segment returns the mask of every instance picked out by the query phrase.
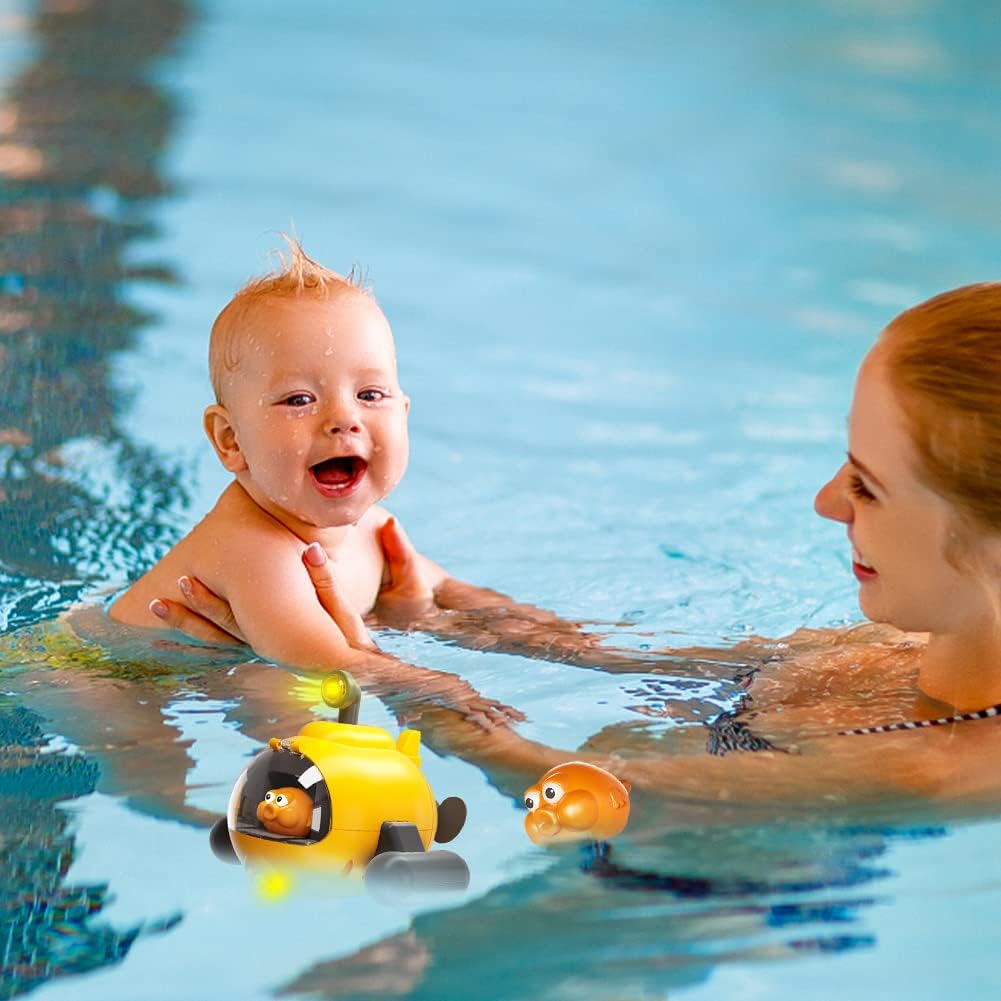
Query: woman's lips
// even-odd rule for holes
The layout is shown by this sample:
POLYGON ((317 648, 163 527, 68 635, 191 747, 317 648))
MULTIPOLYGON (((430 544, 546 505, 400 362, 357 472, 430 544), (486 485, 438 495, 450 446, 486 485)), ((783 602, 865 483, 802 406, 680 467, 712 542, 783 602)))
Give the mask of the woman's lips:
POLYGON ((857 550, 853 545, 852 552, 852 569, 857 579, 861 582, 871 580, 879 575, 874 569, 863 561, 857 550))
POLYGON ((309 474, 314 486, 323 497, 338 499, 350 496, 360 486, 367 470, 367 461, 358 456, 344 456, 322 461, 310 467, 309 474))

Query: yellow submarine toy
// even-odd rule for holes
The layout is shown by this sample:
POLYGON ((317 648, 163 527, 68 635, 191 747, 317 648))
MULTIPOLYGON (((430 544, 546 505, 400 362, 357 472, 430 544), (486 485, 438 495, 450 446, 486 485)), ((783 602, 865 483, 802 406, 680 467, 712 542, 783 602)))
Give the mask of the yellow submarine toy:
POLYGON ((447 843, 459 833, 467 816, 464 802, 453 796, 438 804, 420 766, 420 732, 403 729, 395 742, 386 730, 356 723, 359 693, 354 681, 344 671, 324 680, 323 699, 340 708, 339 721, 311 721, 296 736, 270 739, 269 748, 258 754, 236 781, 225 816, 213 828, 209 840, 218 858, 251 866, 292 867, 343 876, 364 875, 367 882, 394 883, 410 887, 465 888, 470 875, 464 861, 451 851, 428 851, 432 842, 447 843))

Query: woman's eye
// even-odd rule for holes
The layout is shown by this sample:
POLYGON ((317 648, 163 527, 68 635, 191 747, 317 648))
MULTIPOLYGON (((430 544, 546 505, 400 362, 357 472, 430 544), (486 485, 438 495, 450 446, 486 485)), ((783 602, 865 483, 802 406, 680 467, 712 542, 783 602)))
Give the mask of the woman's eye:
POLYGON ((854 496, 862 500, 867 501, 875 500, 875 496, 867 487, 861 477, 857 474, 851 474, 850 479, 850 489, 854 496))
POLYGON ((388 394, 381 390, 377 389, 366 389, 358 393, 358 398, 364 402, 378 402, 388 397, 388 394))
POLYGON ((292 394, 281 401, 284 405, 297 408, 308 406, 315 402, 313 395, 309 393, 302 392, 292 394))

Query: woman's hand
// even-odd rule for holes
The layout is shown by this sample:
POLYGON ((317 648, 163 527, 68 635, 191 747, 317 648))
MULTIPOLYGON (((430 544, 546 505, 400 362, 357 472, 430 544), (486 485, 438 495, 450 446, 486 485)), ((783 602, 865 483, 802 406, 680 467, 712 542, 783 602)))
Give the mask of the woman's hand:
POLYGON ((468 720, 487 731, 526 720, 525 714, 511 706, 483 695, 468 682, 452 673, 426 668, 417 669, 404 690, 400 689, 397 681, 385 694, 387 703, 402 722, 412 723, 421 719, 429 710, 438 707, 457 710, 468 720))
POLYGON ((403 629, 410 627, 436 609, 434 594, 434 583, 429 567, 433 566, 419 554, 395 518, 390 516, 379 531, 379 537, 385 557, 389 580, 380 590, 374 612, 380 623, 403 629))
POLYGON ((176 630, 196 640, 217 645, 236 645, 245 644, 246 640, 233 614, 229 603, 204 586, 198 579, 182 576, 177 582, 186 603, 182 603, 165 598, 154 599, 149 606, 150 612, 162 620, 165 626, 176 630))
POLYGON ((369 634, 361 616, 342 598, 334 576, 332 566, 322 546, 315 542, 307 546, 303 553, 302 557, 321 604, 337 625, 347 642, 352 648, 362 650, 378 650, 376 645, 369 634))
MULTIPOLYGON (((163 598, 154 599, 149 610, 168 626, 200 641, 221 645, 233 645, 247 642, 228 602, 211 591, 197 579, 185 576, 179 579, 178 584, 186 603, 163 598)), ((361 617, 341 597, 338 591, 331 564, 319 543, 313 543, 304 550, 302 557, 320 602, 340 630, 350 647, 360 650, 377 650, 361 617)))
MULTIPOLYGON (((450 673, 402 665, 392 657, 379 655, 351 669, 373 686, 373 690, 388 696, 395 710, 404 717, 419 718, 429 703, 456 709, 482 729, 488 731, 526 719, 520 711, 482 695, 461 678, 450 673), (406 671, 408 676, 401 680, 400 671, 406 671)), ((188 605, 166 599, 155 599, 150 608, 165 624, 204 642, 234 644, 245 641, 228 603, 194 578, 182 577, 178 583, 188 605)), ((331 564, 322 548, 314 542, 303 553, 303 560, 321 603, 354 650, 378 652, 360 616, 339 596, 331 564)), ((394 547, 396 573, 393 600, 404 601, 419 594, 420 585, 419 567, 415 573, 413 558, 416 554, 401 530, 390 530, 389 546, 394 547)))

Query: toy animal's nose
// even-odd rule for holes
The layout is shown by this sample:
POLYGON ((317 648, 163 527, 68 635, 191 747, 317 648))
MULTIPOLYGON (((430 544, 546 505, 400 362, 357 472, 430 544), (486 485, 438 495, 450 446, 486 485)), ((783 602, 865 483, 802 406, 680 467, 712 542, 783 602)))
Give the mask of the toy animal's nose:
POLYGON ((556 816, 552 811, 545 809, 539 809, 531 817, 532 824, 537 835, 542 836, 550 836, 558 832, 560 828, 560 824, 556 816))
POLYGON ((264 820, 273 820, 277 815, 277 809, 273 804, 262 802, 258 808, 258 818, 264 820))

